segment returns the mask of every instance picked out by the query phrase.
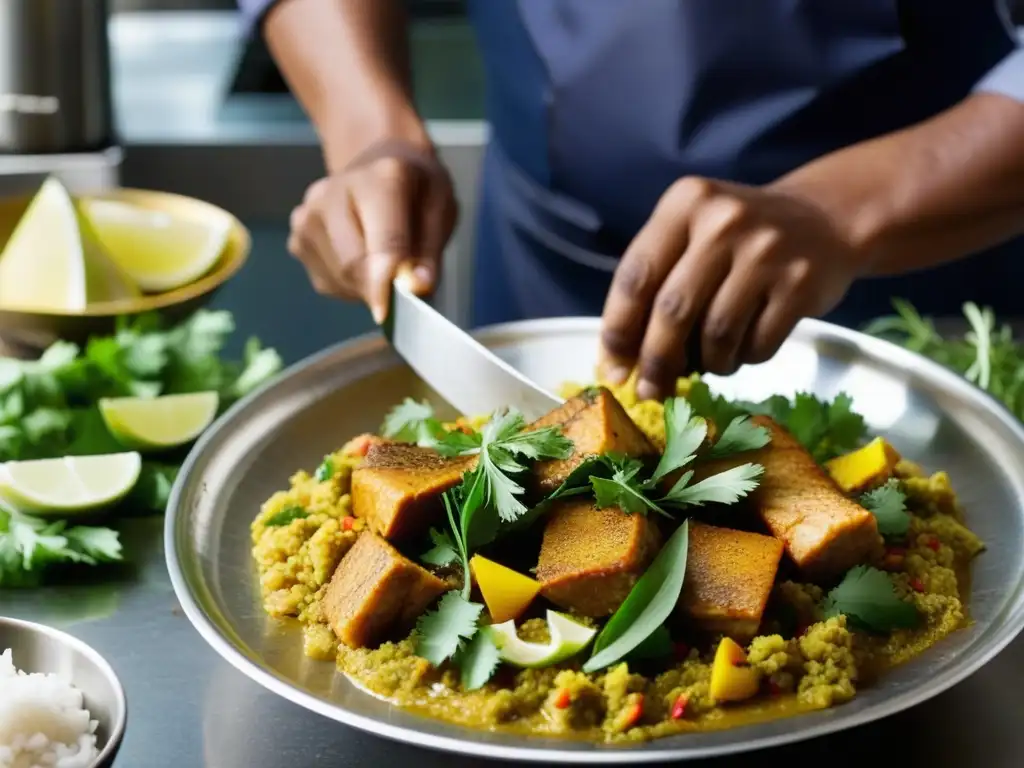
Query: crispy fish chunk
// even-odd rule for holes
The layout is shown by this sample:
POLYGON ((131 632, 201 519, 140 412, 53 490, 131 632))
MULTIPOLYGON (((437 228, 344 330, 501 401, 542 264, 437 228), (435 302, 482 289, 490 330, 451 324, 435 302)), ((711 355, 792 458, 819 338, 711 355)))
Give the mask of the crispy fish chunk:
POLYGON ((423 534, 429 526, 442 516, 443 508, 440 495, 460 483, 464 473, 476 466, 477 456, 445 457, 430 449, 402 443, 385 442, 370 445, 364 461, 352 472, 351 498, 354 516, 366 519, 371 529, 387 539, 396 541, 423 534))
POLYGON ((443 581, 399 553, 386 540, 371 532, 363 532, 341 561, 334 573, 324 598, 324 612, 333 631, 342 642, 353 648, 366 647, 379 643, 387 633, 412 624, 448 587, 443 581))
POLYGON ((590 499, 572 499, 558 505, 551 513, 545 527, 536 574, 543 595, 556 605, 584 616, 599 617, 610 615, 617 609, 657 553, 661 543, 661 537, 656 524, 645 515, 630 515, 617 508, 597 509, 590 499))
POLYGON ((691 520, 685 582, 678 609, 698 627, 712 633, 721 633, 743 643, 757 634, 784 550, 782 541, 769 536, 708 525, 691 520))
POLYGON ((530 430, 559 425, 563 434, 574 443, 574 453, 568 458, 538 462, 534 468, 536 491, 547 494, 557 489, 568 476, 587 456, 612 452, 638 457, 654 456, 658 452, 608 389, 597 386, 567 400, 563 405, 530 425, 530 430))
POLYGON ((772 441, 762 449, 701 466, 701 474, 711 474, 745 462, 761 463, 765 470, 759 486, 751 498, 752 504, 773 536, 783 541, 788 555, 805 574, 812 578, 830 578, 838 575, 855 565, 863 563, 880 553, 882 546, 874 514, 845 496, 825 471, 787 430, 769 417, 755 416, 751 421, 768 429, 772 441))

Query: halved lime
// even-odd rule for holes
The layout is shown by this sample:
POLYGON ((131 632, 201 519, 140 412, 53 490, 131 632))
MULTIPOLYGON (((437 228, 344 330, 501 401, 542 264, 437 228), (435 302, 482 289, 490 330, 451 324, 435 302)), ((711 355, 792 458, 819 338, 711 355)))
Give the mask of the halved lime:
POLYGON ((176 447, 192 441, 211 424, 216 415, 219 403, 218 393, 214 391, 171 395, 148 398, 129 397, 99 399, 99 408, 107 428, 116 439, 124 445, 139 450, 158 450, 176 447))
POLYGON ((100 241, 120 267, 146 292, 153 293, 168 291, 193 282, 210 271, 223 253, 230 232, 231 222, 229 216, 214 216, 203 220, 187 218, 118 201, 91 198, 82 200, 81 205, 100 241))
POLYGON ((498 648, 502 660, 515 666, 530 668, 548 667, 573 656, 582 650, 593 638, 598 629, 585 626, 558 612, 547 610, 547 617, 550 639, 548 643, 531 643, 518 638, 514 621, 509 621, 489 627, 493 641, 498 648))
POLYGON ((139 295, 139 289, 106 254, 66 188, 57 179, 49 178, 44 182, 17 224, 0 256, 0 304, 6 308, 41 311, 81 311, 91 302, 105 302, 139 295))
POLYGON ((39 514, 52 513, 65 515, 90 511, 116 502, 128 493, 138 480, 141 468, 141 456, 136 451, 92 456, 73 456, 60 458, 28 461, 10 461, 0 466, 0 496, 8 503, 22 511, 39 514))

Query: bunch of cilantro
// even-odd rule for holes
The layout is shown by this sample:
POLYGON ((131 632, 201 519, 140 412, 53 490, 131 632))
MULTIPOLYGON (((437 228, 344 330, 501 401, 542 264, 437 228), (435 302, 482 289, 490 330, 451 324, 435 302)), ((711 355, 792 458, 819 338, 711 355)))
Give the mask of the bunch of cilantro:
MULTIPOLYGON (((277 373, 283 362, 274 349, 264 349, 255 337, 248 340, 241 361, 224 360, 221 350, 236 327, 230 312, 200 310, 178 325, 169 325, 158 313, 119 319, 113 335, 92 337, 84 347, 58 340, 33 362, 0 357, 0 461, 41 459, 72 455, 95 455, 125 450, 108 432, 98 409, 99 398, 218 391, 223 409, 277 373)), ((61 563, 93 564, 121 559, 117 531, 83 526, 67 527, 63 521, 43 520, 0 507, 0 587, 36 584, 48 567, 61 563)), ((167 454, 156 460, 145 460, 138 483, 124 503, 124 510, 137 514, 162 513, 183 455, 167 454)))

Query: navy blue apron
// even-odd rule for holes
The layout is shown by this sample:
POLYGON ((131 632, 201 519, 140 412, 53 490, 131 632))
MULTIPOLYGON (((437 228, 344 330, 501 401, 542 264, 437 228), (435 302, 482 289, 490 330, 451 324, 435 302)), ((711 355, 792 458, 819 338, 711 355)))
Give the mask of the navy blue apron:
MULTIPOLYGON (((994 3, 965 0, 469 0, 486 71, 492 140, 486 156, 478 219, 474 325, 544 316, 600 314, 616 262, 667 187, 680 176, 699 175, 750 184, 764 184, 830 151, 919 122, 957 103, 1014 45, 994 3)), ((860 281, 829 319, 851 325, 890 311, 891 296, 907 297, 926 313, 956 314, 967 299, 992 304, 998 312, 1013 310, 1015 259, 1022 247, 1016 241, 968 260, 913 275, 860 281)))

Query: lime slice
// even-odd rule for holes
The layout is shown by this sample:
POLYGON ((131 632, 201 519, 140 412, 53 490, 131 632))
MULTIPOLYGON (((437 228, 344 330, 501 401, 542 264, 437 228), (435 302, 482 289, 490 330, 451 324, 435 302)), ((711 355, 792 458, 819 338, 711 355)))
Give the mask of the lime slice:
POLYGON ((196 393, 164 396, 149 398, 103 398, 99 400, 99 409, 109 431, 120 442, 126 446, 139 450, 172 448, 192 441, 211 424, 216 415, 219 403, 218 392, 209 391, 196 393))
POLYGON ((210 271, 223 253, 230 232, 231 222, 227 216, 218 216, 203 220, 184 218, 118 201, 95 198, 82 200, 81 205, 100 241, 120 267, 146 292, 153 293, 168 291, 193 282, 210 271))
POLYGON ((0 497, 23 512, 71 514, 84 512, 108 505, 120 499, 133 488, 140 474, 141 458, 137 452, 92 456, 78 456, 28 461, 10 461, 0 466, 0 497))
POLYGON ((493 639, 503 661, 516 666, 530 668, 547 667, 569 658, 581 651, 592 639, 597 632, 596 628, 587 627, 558 612, 547 610, 547 617, 550 639, 548 643, 531 643, 518 638, 513 620, 488 627, 493 639))
POLYGON ((45 181, 19 221, 0 256, 0 304, 6 308, 34 311, 74 312, 83 310, 89 302, 108 301, 140 295, 139 290, 108 257, 85 221, 68 191, 57 179, 50 178, 45 181))

